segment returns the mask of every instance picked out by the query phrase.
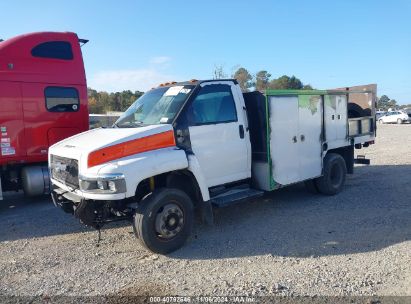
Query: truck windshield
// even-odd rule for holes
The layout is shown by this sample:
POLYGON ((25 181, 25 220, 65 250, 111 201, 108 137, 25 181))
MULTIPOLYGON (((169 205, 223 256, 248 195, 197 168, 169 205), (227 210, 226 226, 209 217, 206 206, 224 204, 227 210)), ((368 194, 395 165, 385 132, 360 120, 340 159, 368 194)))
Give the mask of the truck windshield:
POLYGON ((135 101, 127 110, 116 122, 114 125, 121 128, 131 128, 145 125, 160 124, 166 124, 171 122, 179 111, 188 97, 194 86, 190 85, 183 86, 161 87, 149 91, 135 101))

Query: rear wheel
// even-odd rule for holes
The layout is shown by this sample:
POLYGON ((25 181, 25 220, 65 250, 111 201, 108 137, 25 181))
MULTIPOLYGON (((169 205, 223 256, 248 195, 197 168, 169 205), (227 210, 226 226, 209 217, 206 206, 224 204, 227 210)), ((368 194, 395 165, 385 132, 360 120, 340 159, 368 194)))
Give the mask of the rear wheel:
POLYGON ((397 124, 402 124, 402 119, 397 119, 397 124))
POLYGON ((141 201, 141 206, 136 212, 134 216, 133 228, 136 236, 145 247, 154 252, 164 254, 174 251, 182 247, 191 233, 193 222, 193 205, 191 200, 182 190, 164 188, 156 190, 141 201))
POLYGON ((323 175, 315 180, 319 192, 328 195, 334 195, 340 192, 344 185, 347 171, 345 161, 341 155, 333 153, 330 153, 325 156, 324 160, 324 164, 323 175))

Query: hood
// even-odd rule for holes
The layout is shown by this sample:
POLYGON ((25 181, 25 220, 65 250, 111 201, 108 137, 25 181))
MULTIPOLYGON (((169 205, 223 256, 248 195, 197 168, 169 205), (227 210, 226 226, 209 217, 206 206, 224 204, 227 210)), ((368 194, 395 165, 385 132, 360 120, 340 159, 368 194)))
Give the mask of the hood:
POLYGON ((88 153, 105 148, 134 140, 173 130, 173 127, 169 124, 158 124, 160 125, 155 125, 133 128, 100 128, 87 131, 68 138, 55 144, 50 148, 50 152, 63 156, 67 154, 71 155, 88 153))

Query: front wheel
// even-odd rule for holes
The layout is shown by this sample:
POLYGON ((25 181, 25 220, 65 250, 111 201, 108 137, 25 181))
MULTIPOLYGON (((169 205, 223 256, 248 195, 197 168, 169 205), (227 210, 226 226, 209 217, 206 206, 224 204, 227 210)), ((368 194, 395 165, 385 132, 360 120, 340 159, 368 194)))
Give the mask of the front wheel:
POLYGON ((397 124, 402 124, 402 119, 397 119, 397 124))
POLYGON ((319 192, 328 195, 334 195, 340 192, 344 185, 347 171, 345 161, 341 155, 334 153, 330 153, 325 156, 323 163, 324 168, 323 171, 323 175, 315 180, 319 192))
POLYGON ((162 188, 155 191, 143 199, 140 204, 141 205, 134 215, 133 228, 136 236, 145 247, 154 252, 162 254, 166 254, 176 250, 182 247, 191 233, 194 215, 192 200, 182 191, 178 189, 162 188))

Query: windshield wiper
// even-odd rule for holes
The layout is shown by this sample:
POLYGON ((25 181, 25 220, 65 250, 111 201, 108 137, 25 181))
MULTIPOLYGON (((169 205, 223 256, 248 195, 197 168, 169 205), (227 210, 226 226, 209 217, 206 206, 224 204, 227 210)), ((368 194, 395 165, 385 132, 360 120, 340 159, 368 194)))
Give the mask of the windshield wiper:
POLYGON ((136 121, 132 122, 127 122, 123 124, 119 125, 121 124, 115 124, 113 125, 117 127, 118 128, 125 128, 140 127, 146 125, 143 122, 139 121, 136 121))

